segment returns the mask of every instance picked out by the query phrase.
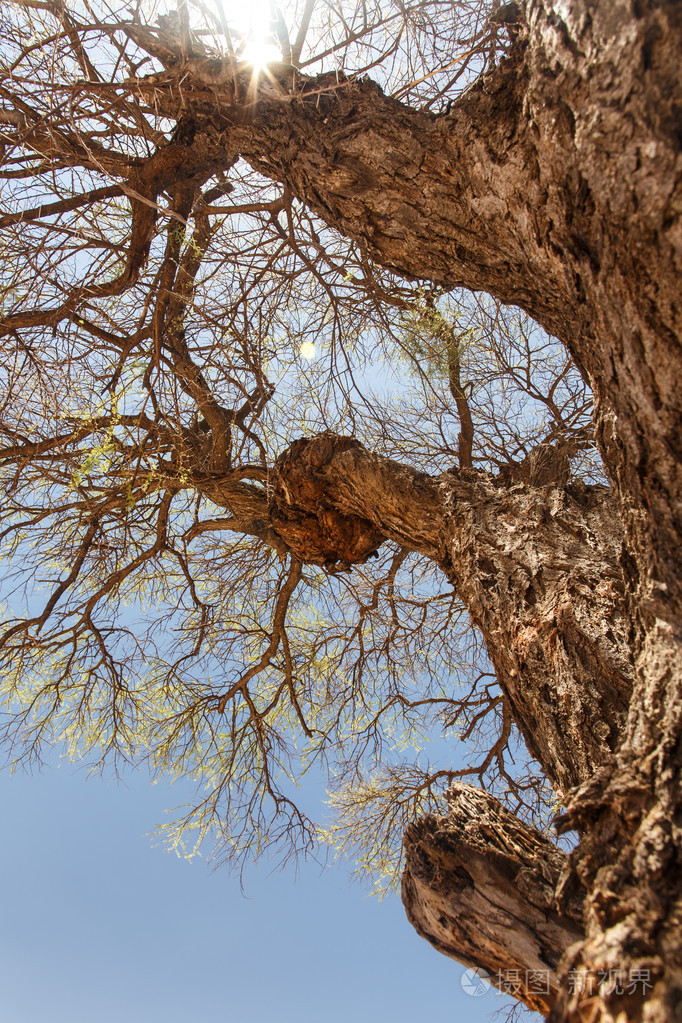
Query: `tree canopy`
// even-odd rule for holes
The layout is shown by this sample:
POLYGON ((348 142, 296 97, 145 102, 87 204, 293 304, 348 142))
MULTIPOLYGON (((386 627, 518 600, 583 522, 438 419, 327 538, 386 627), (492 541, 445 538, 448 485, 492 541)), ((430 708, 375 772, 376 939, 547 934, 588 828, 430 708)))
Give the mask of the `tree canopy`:
MULTIPOLYGON (((590 394, 563 348, 517 309, 391 276, 244 160, 223 162, 162 187, 151 200, 111 182, 111 158, 139 173, 178 139, 177 125, 130 89, 130 79, 181 60, 182 31, 162 9, 21 6, 6 9, 3 198, 4 547, 10 610, 3 645, 5 691, 12 703, 6 730, 16 756, 40 757, 41 744, 65 738, 73 755, 99 765, 121 759, 196 778, 203 791, 169 832, 192 849, 208 833, 218 837, 221 856, 240 859, 276 844, 281 855, 314 845, 319 834, 293 784, 311 766, 329 774, 335 819, 327 831, 332 842, 352 848, 381 882, 394 879, 405 824, 436 802, 448 781, 472 774, 540 818, 547 795, 514 736, 511 716, 462 603, 428 560, 405 546, 387 542, 374 559, 345 572, 333 563, 303 566, 267 521, 267 483, 275 458, 296 437, 328 430, 355 435, 375 451, 436 473, 454 463, 527 474, 548 441, 565 444, 577 476, 599 472, 590 452, 590 394), (458 766, 430 767, 427 739, 440 733, 463 746, 458 766), (49 139, 37 149, 30 125, 50 113, 49 139)), ((479 6, 420 5, 401 11, 323 8, 287 11, 288 29, 302 67, 361 67, 376 62, 398 95, 441 108, 487 62, 498 60, 509 38, 479 6), (445 62, 453 47, 467 51, 445 62)), ((252 22, 240 23, 237 13, 190 5, 186 44, 196 54, 245 52, 236 72, 249 90, 273 87, 273 72, 250 66, 248 46, 274 42, 272 21, 285 15, 256 7, 252 22)))

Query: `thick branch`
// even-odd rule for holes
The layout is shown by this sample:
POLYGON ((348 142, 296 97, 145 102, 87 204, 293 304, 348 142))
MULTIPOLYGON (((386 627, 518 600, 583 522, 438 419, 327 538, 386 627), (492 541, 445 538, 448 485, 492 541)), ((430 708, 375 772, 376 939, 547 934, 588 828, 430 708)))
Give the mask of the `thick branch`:
POLYGON ((387 537, 437 560, 442 553, 441 538, 442 509, 437 488, 429 476, 369 452, 357 441, 328 432, 311 439, 304 438, 293 443, 278 459, 274 467, 270 515, 274 528, 304 561, 320 564, 349 564, 365 561, 387 537))
POLYGON ((428 556, 440 564, 487 641, 489 654, 528 746, 562 792, 587 779, 617 745, 631 694, 633 672, 619 561, 623 525, 606 487, 537 487, 495 480, 483 472, 446 473, 434 479, 365 450, 357 441, 328 433, 295 442, 276 462, 269 516, 274 527, 302 560, 323 563, 364 561, 385 537, 428 556))
POLYGON ((283 556, 292 552, 284 539, 272 528, 269 516, 267 496, 265 489, 240 480, 240 469, 222 476, 208 474, 204 476, 195 473, 192 479, 192 485, 215 504, 230 511, 232 517, 195 523, 187 533, 188 540, 205 531, 219 530, 227 530, 256 537, 283 556))

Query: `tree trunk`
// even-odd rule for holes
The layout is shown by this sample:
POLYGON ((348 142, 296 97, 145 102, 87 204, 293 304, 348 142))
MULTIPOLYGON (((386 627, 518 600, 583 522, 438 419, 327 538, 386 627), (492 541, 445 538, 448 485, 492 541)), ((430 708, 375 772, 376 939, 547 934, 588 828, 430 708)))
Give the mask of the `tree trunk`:
MULTIPOLYGON (((462 98, 449 118, 432 118, 399 109, 374 91, 363 105, 362 85, 340 112, 315 134, 315 156, 296 130, 296 149, 260 149, 258 167, 280 178, 335 226, 361 241, 375 260, 411 275, 488 290, 503 300, 517 302, 566 343, 595 391, 597 437, 622 510, 627 540, 622 556, 637 677, 626 736, 615 762, 572 797, 569 820, 584 836, 574 864, 587 892, 587 941, 569 965, 586 983, 565 984, 554 1020, 615 1019, 669 1020, 682 1015, 682 890, 680 729, 682 725, 682 445, 682 305, 679 286, 682 257, 680 139, 682 5, 671 2, 544 3, 528 5, 526 38, 514 56, 462 98), (615 971, 627 984, 611 983, 615 971)), ((551 732, 530 673, 524 672, 510 696, 518 720, 551 778, 560 778, 556 757, 535 738, 551 732)), ((505 623, 481 614, 497 669, 503 659, 505 623)), ((583 731, 575 719, 563 735, 567 746, 581 742, 583 731)))
MULTIPOLYGON (((512 55, 462 95, 448 115, 417 112, 382 94, 372 82, 339 80, 336 74, 309 79, 290 68, 280 68, 273 84, 263 81, 256 102, 244 102, 231 67, 196 56, 131 85, 158 113, 177 118, 183 130, 140 168, 127 163, 96 164, 124 178, 135 197, 131 257, 121 287, 133 279, 149 245, 153 215, 150 202, 170 181, 198 180, 243 155, 258 170, 284 184, 331 226, 356 240, 374 261, 410 277, 486 290, 505 302, 516 302, 565 343, 592 386, 596 400, 595 429, 623 524, 604 490, 504 486, 486 476, 448 473, 437 481, 351 447, 321 454, 313 474, 324 490, 323 517, 303 499, 300 512, 317 522, 314 557, 331 564, 367 557, 381 535, 433 556, 449 575, 485 636, 489 651, 528 744, 568 800, 567 824, 581 829, 581 845, 570 860, 586 891, 586 940, 564 965, 564 983, 551 1017, 556 1021, 647 1020, 650 1023, 682 1017, 682 5, 679 0, 528 0, 512 55), (651 985, 618 986, 602 979, 613 971, 649 970, 651 985), (628 721, 618 750, 620 723, 636 668, 628 721), (570 991, 568 966, 587 978, 570 991), (337 524, 331 510, 362 521, 337 524), (349 542, 335 546, 339 528, 349 542)), ((272 511, 275 525, 295 546, 295 493, 287 489, 285 469, 272 511)), ((89 155, 47 131, 26 131, 25 142, 38 148, 65 145, 64 158, 88 166, 89 155)), ((58 310, 39 323, 55 322, 70 311, 58 310)), ((243 494, 253 530, 262 529, 243 494)))
MULTIPOLYGON (((498 297, 521 305, 567 344, 595 391, 597 437, 623 512, 627 542, 621 561, 627 588, 637 677, 626 736, 614 763, 572 797, 569 820, 583 831, 583 845, 573 860, 589 894, 586 916, 588 939, 572 966, 590 982, 567 988, 554 1016, 555 1020, 613 1019, 623 1012, 628 1019, 668 1020, 682 1015, 681 756, 679 737, 682 724, 682 400, 682 306, 679 283, 682 260, 680 142, 682 7, 678 2, 610 0, 556 4, 538 0, 528 4, 525 35, 514 56, 465 95, 449 117, 434 118, 401 109, 369 86, 354 86, 322 110, 314 131, 292 131, 285 147, 275 125, 272 148, 255 143, 258 125, 236 128, 243 149, 259 168, 281 179, 332 224, 363 243, 374 259, 407 274, 491 291, 498 297), (652 983, 621 986, 602 979, 616 969, 636 978, 645 969, 652 983)), ((526 673, 514 708, 521 722, 540 711, 526 673)), ((535 748, 551 777, 558 777, 557 764, 536 741, 535 748)), ((543 720, 536 721, 534 734, 543 734, 543 720)))

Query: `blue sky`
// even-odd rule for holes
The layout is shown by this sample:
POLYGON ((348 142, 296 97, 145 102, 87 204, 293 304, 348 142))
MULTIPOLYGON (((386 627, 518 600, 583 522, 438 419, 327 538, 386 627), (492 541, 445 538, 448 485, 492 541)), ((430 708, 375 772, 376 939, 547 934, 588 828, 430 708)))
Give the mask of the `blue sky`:
POLYGON ((179 797, 162 784, 152 785, 141 771, 129 776, 124 784, 90 777, 67 764, 33 775, 0 773, 4 825, 0 859, 3 879, 1 1023, 181 1023, 194 1020, 236 1023, 337 1023, 426 1019, 484 1021, 506 1001, 491 991, 479 998, 466 997, 460 986, 462 967, 433 951, 409 926, 398 897, 378 902, 357 885, 350 885, 343 867, 308 864, 274 873, 265 865, 248 869, 242 894, 239 881, 224 870, 211 871, 204 859, 182 860, 153 844, 148 834, 179 797))

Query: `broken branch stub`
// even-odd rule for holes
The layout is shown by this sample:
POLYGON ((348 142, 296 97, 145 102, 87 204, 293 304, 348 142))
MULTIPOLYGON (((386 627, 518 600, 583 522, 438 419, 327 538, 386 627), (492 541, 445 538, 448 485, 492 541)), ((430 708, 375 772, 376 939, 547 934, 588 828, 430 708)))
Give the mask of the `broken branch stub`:
POLYGON ((363 563, 375 553, 385 538, 371 522, 359 516, 346 514, 334 507, 331 491, 332 474, 328 471, 335 455, 352 448, 363 449, 357 440, 328 432, 312 437, 295 440, 276 460, 271 480, 270 521, 275 531, 287 544, 294 555, 305 563, 322 565, 331 570, 348 569, 350 565, 363 563))
POLYGON ((406 858, 402 889, 403 903, 412 925, 432 946, 469 967, 486 971, 492 984, 526 1004, 533 1011, 548 1014, 559 993, 559 962, 570 947, 584 936, 581 890, 561 899, 558 894, 569 864, 565 853, 540 832, 520 820, 488 793, 458 782, 447 793, 449 811, 446 816, 427 815, 408 827, 404 839, 406 858))

